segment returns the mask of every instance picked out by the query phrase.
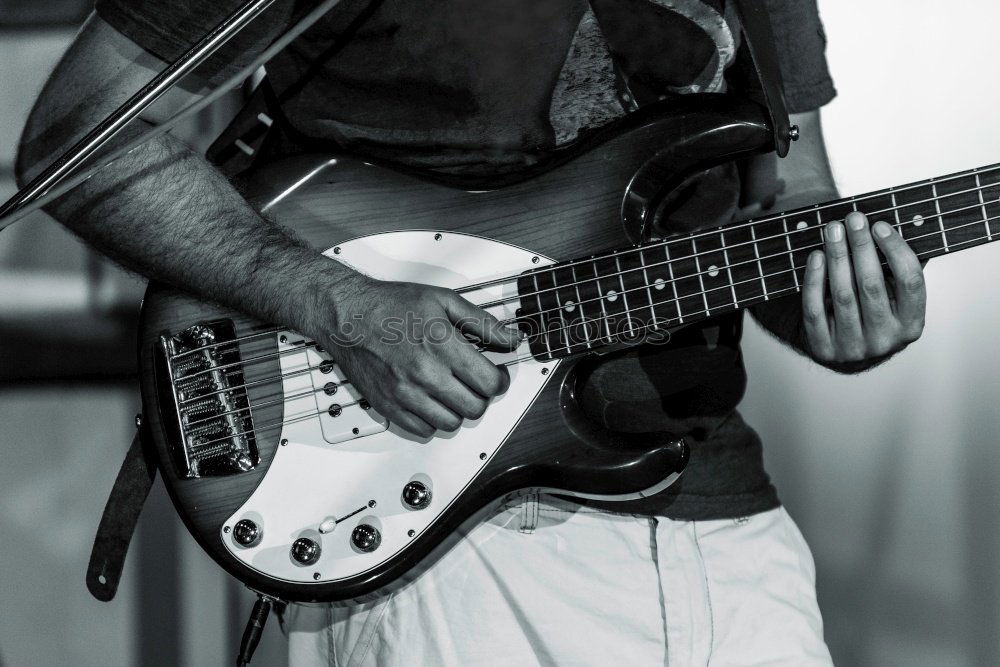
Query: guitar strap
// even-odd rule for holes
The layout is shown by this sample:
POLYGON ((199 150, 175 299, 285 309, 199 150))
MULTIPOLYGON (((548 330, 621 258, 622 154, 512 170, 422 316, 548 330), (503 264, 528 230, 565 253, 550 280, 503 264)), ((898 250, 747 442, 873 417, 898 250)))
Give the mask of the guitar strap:
POLYGON ((86 575, 86 584, 92 595, 100 601, 110 601, 116 594, 128 549, 142 508, 156 477, 156 465, 152 453, 147 450, 150 441, 146 427, 137 419, 138 429, 121 467, 105 507, 95 538, 86 575))
MULTIPOLYGON (((149 438, 145 427, 140 425, 119 472, 104 510, 94 541, 86 577, 87 588, 96 599, 109 602, 115 596, 129 546, 143 505, 150 491, 156 475, 154 459, 148 449, 149 438)), ((775 149, 779 157, 784 157, 794 136, 787 113, 774 41, 765 3, 753 0, 733 0, 743 29, 746 47, 752 60, 760 101, 768 109, 774 133, 775 149)))
POLYGON ((758 0, 732 0, 742 27, 746 48, 750 55, 759 88, 760 102, 767 108, 772 124, 776 152, 779 157, 785 157, 788 153, 790 141, 797 139, 797 128, 792 128, 785 103, 783 87, 774 37, 765 2, 758 0))

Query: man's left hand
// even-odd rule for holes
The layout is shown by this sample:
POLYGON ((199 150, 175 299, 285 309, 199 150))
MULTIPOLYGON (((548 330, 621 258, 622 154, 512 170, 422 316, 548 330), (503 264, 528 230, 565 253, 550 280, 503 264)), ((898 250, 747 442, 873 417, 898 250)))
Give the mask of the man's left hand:
POLYGON ((809 256, 803 288, 803 319, 809 350, 816 360, 827 365, 871 361, 893 354, 919 338, 924 326, 926 294, 921 263, 913 251, 895 229, 882 220, 870 228, 865 214, 855 212, 848 215, 844 223, 829 223, 826 229, 824 251, 816 250, 809 256), (881 250, 887 261, 893 277, 891 289, 887 284, 877 249, 881 250), (827 302, 827 282, 831 299, 827 302))

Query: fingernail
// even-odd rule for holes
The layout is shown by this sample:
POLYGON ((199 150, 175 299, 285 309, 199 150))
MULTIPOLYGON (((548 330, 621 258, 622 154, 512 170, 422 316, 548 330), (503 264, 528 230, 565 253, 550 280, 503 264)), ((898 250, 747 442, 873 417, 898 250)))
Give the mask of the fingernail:
POLYGON ((843 226, 837 222, 828 223, 827 232, 828 239, 834 242, 838 242, 842 240, 843 236, 843 226))
POLYGON ((809 268, 816 269, 820 268, 822 265, 824 257, 823 253, 819 251, 815 251, 809 254, 808 261, 807 259, 809 268))
POLYGON ((880 221, 875 223, 873 227, 873 231, 878 237, 883 238, 890 236, 891 232, 891 228, 889 224, 884 221, 880 221))
POLYGON ((846 221, 852 230, 859 231, 863 229, 866 220, 862 214, 856 212, 848 215, 846 221))
POLYGON ((519 340, 523 340, 525 336, 524 332, 518 328, 514 327, 506 326, 504 328, 508 334, 514 337, 519 340))

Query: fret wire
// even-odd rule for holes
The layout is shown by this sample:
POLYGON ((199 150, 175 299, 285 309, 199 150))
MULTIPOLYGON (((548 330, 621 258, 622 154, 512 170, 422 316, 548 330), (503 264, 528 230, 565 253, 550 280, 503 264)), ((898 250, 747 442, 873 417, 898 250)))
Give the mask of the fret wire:
MULTIPOLYGON (((788 231, 771 236, 755 240, 758 241, 763 241, 775 239, 784 236, 787 242, 791 236, 807 230, 803 229, 797 229, 792 231, 788 231)), ((979 208, 978 204, 970 206, 965 206, 943 212, 941 215, 951 215, 966 211, 975 208, 979 208)), ((933 201, 932 199, 927 199, 923 200, 902 204, 897 208, 903 209, 923 203, 927 203, 933 201)), ((974 191, 974 189, 970 189, 971 190, 957 192, 942 196, 941 199, 974 191)), ((883 209, 878 211, 874 211, 868 216, 870 217, 880 213, 888 212, 891 209, 883 209)), ((694 255, 689 255, 676 258, 676 262, 687 259, 693 259, 694 255)), ((939 218, 940 216, 935 214, 927 216, 923 219, 928 220, 932 218, 939 218)), ((744 225, 737 225, 735 226, 728 229, 741 229, 744 225)), ((747 244, 752 242, 743 242, 730 247, 735 247, 747 244)), ((688 238, 679 238, 672 241, 673 242, 678 242, 684 240, 688 240, 688 238)), ((504 301, 498 301, 496 302, 490 302, 486 305, 496 305, 504 301)), ((560 265, 564 268, 574 265, 572 263, 560 265)), ((582 263, 585 260, 575 260, 576 264, 582 263)), ((647 265, 650 267, 657 266, 657 263, 647 265)), ((772 220, 762 220, 756 222, 767 222, 772 220)), ((527 294, 519 296, 532 296, 532 294, 527 294)), ((846 203, 846 200, 839 202, 842 204, 846 203)), ((664 244, 663 246, 666 252, 667 246, 664 244)), ((753 233, 753 227, 751 224, 750 229, 753 233)), ((626 271, 636 270, 638 269, 629 269, 626 271)), ((905 222, 901 222, 898 224, 906 224, 905 222)), ((992 185, 984 187, 994 187, 992 185)), ((542 290, 546 292, 551 290, 542 290)), ((663 265, 664 262, 658 263, 663 265)), ((1000 186, 1000 182, 996 185, 1000 186)), ((898 218, 898 210, 897 212, 897 220, 898 218)), ((822 229, 821 231, 821 239, 822 237, 822 229)), ((701 254, 709 254, 707 252, 701 254)), ((694 276, 686 276, 690 278, 694 276)))
POLYGON ((575 292, 578 300, 577 305, 579 309, 585 340, 589 350, 592 346, 589 336, 589 327, 587 324, 587 319, 583 307, 583 300, 580 293, 579 287, 579 283, 575 269, 575 266, 571 266, 571 272, 574 284, 575 292))
POLYGON ((541 300, 538 282, 538 274, 536 273, 532 275, 532 277, 536 292, 536 299, 539 309, 539 324, 541 328, 540 336, 542 335, 546 350, 550 358, 553 356, 544 316, 545 310, 541 300))
POLYGON ((978 170, 975 174, 975 179, 977 187, 977 193, 984 218, 984 223, 987 234, 987 239, 992 241, 992 233, 989 224, 989 216, 986 209, 985 200, 983 193, 983 187, 981 184, 978 170))
POLYGON ((725 233, 723 230, 720 234, 720 239, 723 252, 723 257, 726 264, 727 276, 728 274, 733 297, 733 301, 734 305, 738 305, 738 300, 735 285, 732 274, 731 264, 731 260, 729 259, 727 247, 725 241, 725 233))
MULTIPOLYGON (((979 243, 988 240, 988 237, 981 236, 958 242, 953 246, 956 247, 972 243, 979 243)), ((652 328, 659 328, 670 324, 670 320, 640 326, 639 330, 648 330, 652 328)), ((705 316, 711 317, 713 311, 723 311, 734 310, 733 306, 727 304, 711 309, 705 316)), ((761 300, 761 296, 754 296, 743 301, 740 307, 745 308, 761 300)), ((797 292, 802 290, 798 287, 788 287, 773 292, 772 296, 792 291, 797 292)), ((780 271, 773 274, 767 274, 770 276, 806 268, 804 263, 803 265, 793 265, 793 268, 780 271)), ((917 254, 918 258, 924 255, 933 254, 933 251, 926 251, 917 254)), ((977 220, 964 226, 977 225, 981 222, 977 220)), ((933 232, 932 234, 923 236, 935 235, 939 232, 933 232)), ((756 281, 755 277, 749 281, 756 281)), ((887 263, 883 261, 883 266, 887 263)), ((661 301, 660 304, 667 302, 661 301)))
POLYGON ((647 297, 650 304, 650 310, 654 321, 658 321, 658 316, 656 315, 651 288, 651 286, 645 262, 643 250, 640 248, 638 252, 647 294, 647 297))
POLYGON ((595 282, 598 291, 600 308, 603 315, 603 321, 605 330, 607 334, 607 338, 610 342, 612 339, 608 315, 604 303, 604 296, 599 277, 599 270, 597 266, 596 261, 592 261, 595 278, 595 282))
POLYGON ((619 280, 622 290, 622 296, 625 315, 630 334, 634 334, 631 313, 626 294, 628 290, 626 288, 623 279, 623 274, 618 255, 615 253, 615 262, 619 280))
MULTIPOLYGON (((974 174, 977 170, 967 171, 936 179, 929 179, 893 189, 897 192, 913 190, 925 186, 932 181, 940 183, 966 178, 974 174)), ((849 200, 856 203, 879 197, 894 188, 889 188, 884 190, 816 205, 813 207, 818 211, 844 204, 849 200)), ((761 223, 778 220, 792 213, 806 212, 802 209, 773 215, 755 220, 748 220, 731 224, 730 229, 740 229, 761 223)), ((457 288, 458 292, 462 293, 509 281, 508 277, 468 285, 457 288)), ((1000 170, 1000 164, 978 169, 979 173, 988 173, 1000 170)), ((705 231, 692 234, 691 238, 711 235, 715 231, 705 231)), ((972 189, 950 193, 946 197, 976 191, 972 189)), ((927 202, 931 200, 909 202, 904 207, 927 202)), ((881 210, 873 211, 870 215, 889 212, 890 208, 881 210)), ((573 260, 573 263, 582 264, 590 260, 573 260)))
MULTIPOLYGON (((785 233, 785 239, 789 252, 789 258, 790 264, 794 267, 795 263, 793 250, 789 234, 787 217, 782 217, 782 222, 785 233)), ((792 271, 796 289, 799 289, 799 280, 796 272, 792 271)))
MULTIPOLYGON (((773 272, 765 275, 765 277, 771 277, 784 274, 790 272, 794 272, 798 269, 804 269, 807 264, 796 265, 793 258, 792 268, 773 272)), ((940 232, 931 232, 931 233, 913 237, 910 241, 936 236, 940 232)), ((986 237, 980 237, 954 244, 955 245, 961 245, 972 242, 989 240, 986 237)), ((956 227, 956 229, 967 227, 980 224, 981 221, 977 220, 956 227)), ((777 257, 781 255, 792 255, 788 251, 781 252, 770 257, 777 257)), ((772 295, 779 293, 788 289, 800 289, 799 287, 783 289, 772 292, 772 295)), ((932 253, 932 250, 917 253, 918 257, 932 253)), ((802 249, 815 248, 820 248, 823 244, 815 244, 802 249)), ((713 291, 719 289, 725 289, 726 285, 712 288, 708 291, 713 291)), ((739 284, 758 280, 753 278, 748 280, 739 281, 739 284)), ((1000 216, 995 216, 990 220, 1000 220, 1000 216)), ((642 287, 632 288, 632 291, 644 288, 642 287)), ((658 302, 661 304, 669 302, 667 300, 658 302)))
MULTIPOLYGON (((557 306, 559 309, 559 318, 562 323, 566 322, 563 314, 565 310, 559 295, 558 283, 555 269, 552 269, 551 274, 554 290, 554 294, 557 306)), ((568 352, 570 349, 569 334, 566 327, 560 327, 560 333, 568 352)))
POLYGON ((817 207, 816 214, 817 219, 820 238, 821 242, 825 242, 825 231, 826 227, 822 217, 821 211, 817 207))
POLYGON ((751 244, 753 248, 756 259, 756 263, 758 267, 763 294, 765 301, 769 300, 769 294, 767 288, 757 242, 754 225, 750 225, 751 240, 751 244))
POLYGON ((943 240, 945 252, 949 252, 949 247, 947 237, 945 233, 943 217, 940 207, 935 183, 931 182, 932 193, 934 200, 934 204, 937 214, 939 227, 941 231, 941 235, 943 240))
POLYGON ((691 238, 691 244, 694 255, 697 275, 702 291, 702 296, 705 307, 706 314, 710 312, 710 308, 708 302, 706 290, 704 283, 701 266, 698 255, 699 255, 695 241, 691 238))
MULTIPOLYGON (((783 256, 790 256, 790 261, 794 262, 794 251, 786 250, 763 257, 761 259, 768 259, 779 258, 783 256)), ((943 215, 951 215, 972 209, 979 208, 978 203, 977 205, 962 207, 944 212, 943 215)), ((903 239, 909 242, 923 238, 927 238, 938 235, 940 232, 935 231, 929 234, 926 234, 908 239, 903 239)), ((820 243, 814 244, 800 248, 800 250, 819 249, 823 247, 822 234, 820 243)), ((660 264, 666 264, 671 273, 671 283, 673 284, 680 280, 674 277, 672 270, 672 266, 669 261, 665 262, 661 262, 660 264)), ((775 239, 784 235, 779 234, 769 237, 765 237, 765 240, 775 239)), ((749 263, 755 260, 744 260, 746 261, 736 263, 735 265, 741 265, 749 263)), ((779 274, 783 272, 775 272, 777 273, 765 274, 765 277, 770 277, 779 274)), ((533 296, 533 294, 518 295, 520 296, 518 298, 533 296)), ((690 276, 682 276, 682 279, 689 279, 695 277, 692 275, 690 276)), ((963 228, 969 225, 967 224, 963 224, 955 228, 963 228)), ((907 224, 913 224, 908 222, 900 223, 901 227, 907 224)), ((692 256, 685 256, 679 259, 690 259, 692 256)), ((933 215, 926 218, 924 220, 939 216, 933 215)), ((996 220, 1000 219, 1000 216, 990 219, 992 220, 996 220)), ((797 233, 802 230, 796 230, 796 232, 790 232, 789 235, 792 233, 797 233)), ((692 298, 696 295, 692 295, 684 298, 692 298)), ((979 224, 980 221, 976 220, 974 224, 979 224)), ((677 293, 675 288, 675 298, 677 293)), ((652 264, 651 266, 656 266, 656 264, 652 264)), ((667 246, 664 246, 665 250, 667 246)), ((788 236, 785 237, 787 240, 788 236)))
POLYGON ((677 307, 679 323, 683 323, 684 319, 682 305, 678 293, 672 263, 669 251, 669 243, 664 243, 663 247, 672 289, 677 307))
POLYGON ((898 227, 902 225, 902 223, 899 212, 899 206, 897 205, 897 201, 895 192, 890 192, 890 197, 895 219, 898 227))

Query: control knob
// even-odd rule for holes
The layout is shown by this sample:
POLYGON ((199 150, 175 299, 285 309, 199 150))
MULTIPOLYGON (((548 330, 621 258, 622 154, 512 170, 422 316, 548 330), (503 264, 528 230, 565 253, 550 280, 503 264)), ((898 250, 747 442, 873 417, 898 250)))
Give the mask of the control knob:
POLYGON ((432 497, 431 491, 424 483, 415 480, 405 484, 402 494, 403 502, 409 507, 413 509, 423 509, 429 505, 432 497))
POLYGON ((263 532, 257 523, 248 519, 242 519, 233 527, 233 539, 240 545, 247 548, 255 546, 262 540, 263 532))
POLYGON ((352 544, 360 551, 367 553, 376 550, 379 546, 381 542, 381 535, 379 530, 370 524, 359 524, 353 531, 351 537, 352 544))
POLYGON ((317 562, 321 553, 321 547, 317 542, 309 538, 303 537, 295 540, 291 548, 291 556, 293 560, 302 565, 311 565, 317 562))

